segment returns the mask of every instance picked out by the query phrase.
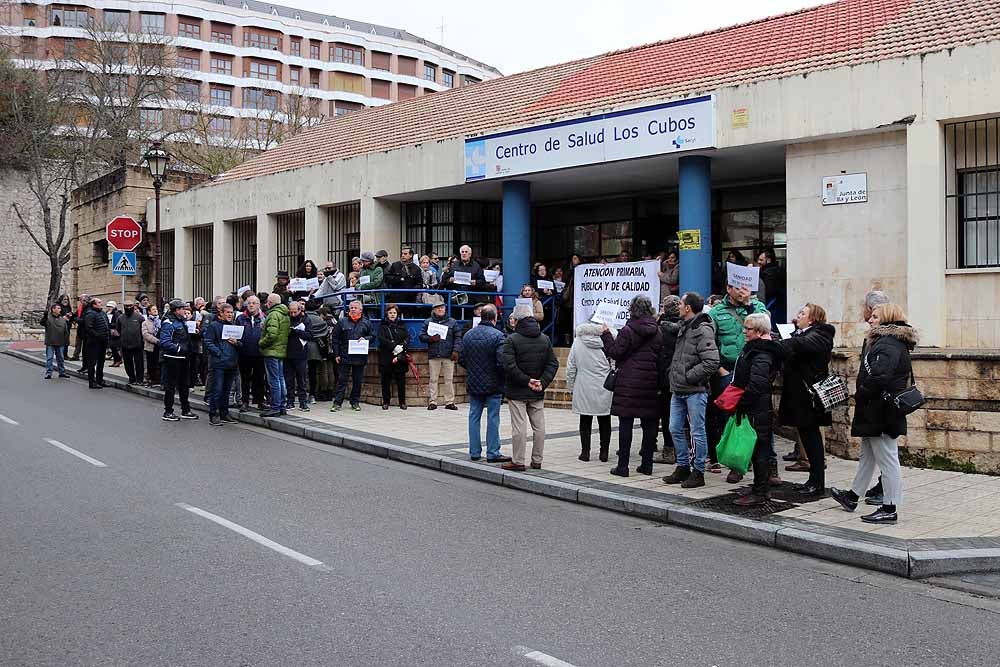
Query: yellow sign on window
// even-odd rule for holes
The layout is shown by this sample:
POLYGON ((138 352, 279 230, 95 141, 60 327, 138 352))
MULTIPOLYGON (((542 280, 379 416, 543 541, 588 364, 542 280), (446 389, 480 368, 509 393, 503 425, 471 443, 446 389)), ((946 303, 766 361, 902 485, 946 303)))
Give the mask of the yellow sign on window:
POLYGON ((695 229, 693 230, 681 230, 677 232, 680 250, 702 250, 700 230, 695 229))

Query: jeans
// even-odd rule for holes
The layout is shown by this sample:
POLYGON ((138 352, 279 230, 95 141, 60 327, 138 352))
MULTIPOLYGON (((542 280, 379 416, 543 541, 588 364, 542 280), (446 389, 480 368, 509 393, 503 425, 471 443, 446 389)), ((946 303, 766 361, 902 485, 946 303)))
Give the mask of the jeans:
POLYGON ((902 481, 901 470, 898 455, 898 440, 884 433, 880 435, 862 438, 859 462, 852 488, 859 498, 864 496, 876 467, 881 471, 881 481, 883 488, 883 505, 899 505, 902 499, 902 481))
POLYGON ((350 396, 350 401, 351 405, 358 405, 360 402, 365 365, 353 365, 341 364, 339 368, 339 373, 336 393, 334 399, 334 403, 339 406, 343 403, 348 379, 350 377, 352 382, 352 386, 350 396))
POLYGON ((145 374, 144 363, 144 356, 142 348, 126 348, 122 347, 122 355, 126 372, 130 382, 135 383, 142 383, 145 374))
POLYGON ((481 435, 481 420, 483 407, 487 410, 486 440, 487 444, 487 459, 493 459, 501 456, 499 427, 500 423, 500 410, 502 398, 502 394, 498 393, 491 395, 469 395, 469 413, 468 424, 469 428, 470 456, 474 458, 480 457, 482 452, 481 435))
POLYGON ((190 412, 189 401, 189 375, 188 360, 165 357, 163 366, 161 367, 164 393, 164 413, 172 413, 174 404, 174 393, 175 387, 179 396, 182 413, 190 412))
POLYGON ((271 394, 270 399, 270 406, 272 410, 282 411, 285 409, 286 393, 286 386, 283 368, 283 359, 270 357, 264 357, 264 363, 271 394))
POLYGON ((307 375, 308 373, 308 363, 306 359, 291 359, 285 358, 283 370, 285 378, 286 396, 285 400, 287 409, 294 407, 296 395, 298 396, 300 407, 305 407, 309 404, 307 375))
POLYGON ((51 377, 53 366, 53 359, 56 359, 59 376, 62 376, 66 374, 64 363, 64 348, 61 346, 54 346, 46 345, 46 356, 45 377, 51 377))
POLYGON ((798 432, 810 464, 808 484, 821 488, 825 488, 825 453, 822 435, 818 426, 811 426, 807 427, 798 427, 798 432))
POLYGON ((692 468, 700 472, 704 472, 708 449, 705 420, 706 409, 708 402, 708 393, 703 391, 698 393, 686 394, 673 393, 671 401, 670 429, 675 448, 677 466, 692 468), (694 441, 695 449, 695 459, 692 466, 689 454, 689 449, 685 426, 690 425, 691 437, 694 441))
MULTIPOLYGON (((652 465, 652 459, 657 437, 657 428, 659 420, 657 417, 644 417, 640 419, 642 431, 642 441, 640 450, 641 462, 642 467, 648 467, 652 465)), ((622 470, 628 470, 635 417, 619 417, 619 435, 618 468, 622 470)))
POLYGON ((238 370, 234 368, 228 368, 214 367, 212 378, 213 381, 208 394, 209 415, 228 416, 230 407, 229 396, 231 388, 238 370))

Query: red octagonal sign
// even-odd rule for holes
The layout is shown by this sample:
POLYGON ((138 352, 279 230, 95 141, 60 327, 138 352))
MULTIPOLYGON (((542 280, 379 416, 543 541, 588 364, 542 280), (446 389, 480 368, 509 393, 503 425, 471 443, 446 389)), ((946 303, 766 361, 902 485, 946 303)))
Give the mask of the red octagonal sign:
POLYGON ((136 220, 128 216, 118 216, 109 222, 106 227, 106 238, 109 244, 119 251, 132 251, 141 243, 142 237, 142 228, 136 220))

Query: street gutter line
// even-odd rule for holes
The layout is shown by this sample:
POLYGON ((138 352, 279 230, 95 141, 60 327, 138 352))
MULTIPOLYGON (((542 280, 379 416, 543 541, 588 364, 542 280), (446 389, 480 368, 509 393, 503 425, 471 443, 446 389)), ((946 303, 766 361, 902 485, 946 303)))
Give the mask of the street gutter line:
POLYGON ((327 570, 331 570, 323 562, 284 546, 234 522, 196 507, 183 503, 174 503, 178 507, 216 523, 274 551, 312 567, 327 570))
POLYGON ((80 452, 60 442, 53 439, 46 438, 45 442, 58 448, 91 464, 97 467, 107 467, 106 464, 100 461, 80 452))
POLYGON ((512 649, 515 653, 529 660, 533 661, 546 667, 575 667, 573 664, 566 662, 555 657, 529 648, 524 646, 516 646, 512 649))
POLYGON ((0 413, 0 421, 1 421, 13 426, 18 426, 19 424, 18 422, 0 413))

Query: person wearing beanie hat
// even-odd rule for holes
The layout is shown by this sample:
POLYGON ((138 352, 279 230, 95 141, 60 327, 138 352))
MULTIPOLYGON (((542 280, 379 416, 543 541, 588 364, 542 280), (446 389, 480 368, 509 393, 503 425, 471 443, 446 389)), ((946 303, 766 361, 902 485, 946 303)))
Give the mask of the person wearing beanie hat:
MULTIPOLYGON (((384 271, 381 265, 375 261, 375 255, 370 251, 366 251, 361 254, 362 267, 357 287, 358 290, 378 290, 382 289, 384 281, 384 271)), ((365 305, 377 304, 379 301, 377 294, 365 294, 362 300, 365 305)))

